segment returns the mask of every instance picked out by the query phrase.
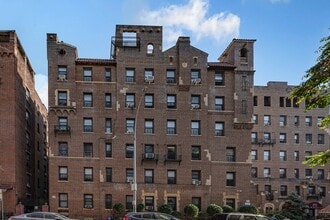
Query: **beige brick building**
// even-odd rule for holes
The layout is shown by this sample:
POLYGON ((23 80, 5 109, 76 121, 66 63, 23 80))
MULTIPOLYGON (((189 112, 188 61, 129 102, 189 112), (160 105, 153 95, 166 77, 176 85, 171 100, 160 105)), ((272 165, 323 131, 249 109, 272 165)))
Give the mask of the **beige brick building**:
POLYGON ((330 198, 329 194, 330 184, 330 165, 311 168, 301 162, 305 161, 305 156, 311 155, 329 149, 330 145, 329 134, 319 128, 319 122, 323 117, 329 114, 329 108, 319 109, 314 109, 305 113, 305 103, 296 106, 296 100, 292 100, 288 98, 293 87, 284 82, 270 82, 265 86, 254 86, 254 117, 255 125, 251 134, 252 144, 251 156, 253 161, 252 170, 252 181, 255 185, 258 192, 258 207, 265 212, 282 208, 284 201, 291 192, 296 192, 301 195, 310 207, 310 216, 316 216, 318 208, 323 207, 330 204, 330 198))
POLYGON ((211 203, 232 205, 236 208, 246 203, 257 201, 256 190, 250 179, 251 162, 250 157, 250 136, 252 127, 253 97, 253 45, 255 40, 234 39, 220 57, 218 62, 207 62, 208 54, 190 45, 190 37, 180 37, 174 46, 166 50, 162 49, 162 26, 150 26, 118 25, 116 29, 116 35, 112 38, 110 59, 80 58, 76 47, 58 40, 57 33, 47 33, 47 48, 49 75, 49 103, 50 189, 49 202, 51 211, 63 213, 75 218, 88 217, 102 219, 111 214, 111 208, 116 203, 122 203, 128 210, 132 209, 134 178, 134 151, 136 147, 136 160, 137 204, 145 204, 147 210, 156 210, 162 204, 169 204, 175 210, 183 212, 184 205, 194 202, 203 211, 211 203))
POLYGON ((48 202, 48 183, 47 138, 47 124, 45 123, 47 118, 47 110, 41 101, 35 89, 34 79, 35 75, 28 58, 15 32, 16 31, 0 31, 0 117, 0 189, 2 193, 3 213, 0 207, 0 211, 7 216, 16 213, 16 205, 20 203, 25 206, 25 210, 33 210, 38 207, 48 202))

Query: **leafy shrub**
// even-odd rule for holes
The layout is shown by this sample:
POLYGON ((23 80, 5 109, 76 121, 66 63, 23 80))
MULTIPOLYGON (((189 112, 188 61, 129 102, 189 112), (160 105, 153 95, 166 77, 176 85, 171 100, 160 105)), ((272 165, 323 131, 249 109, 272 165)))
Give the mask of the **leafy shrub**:
POLYGON ((223 205, 222 208, 224 213, 230 213, 234 211, 234 210, 231 206, 227 205, 223 205))
POLYGON ((216 214, 224 212, 223 211, 222 209, 219 205, 215 204, 210 204, 207 208, 207 214, 208 212, 209 216, 212 216, 216 214))
POLYGON ((184 207, 184 212, 187 217, 197 217, 198 215, 199 210, 197 206, 193 204, 189 204, 184 207))
POLYGON ((258 214, 259 212, 259 211, 255 206, 251 205, 243 205, 245 206, 241 206, 238 211, 240 212, 247 213, 258 214))
POLYGON ((123 205, 124 204, 118 203, 116 203, 115 205, 114 203, 113 210, 116 217, 122 217, 125 213, 125 209, 123 205))
POLYGON ((137 212, 142 212, 143 211, 145 207, 144 204, 141 203, 137 205, 137 212))
POLYGON ((170 206, 166 204, 163 204, 159 206, 158 211, 163 213, 170 214, 171 214, 172 210, 170 206))

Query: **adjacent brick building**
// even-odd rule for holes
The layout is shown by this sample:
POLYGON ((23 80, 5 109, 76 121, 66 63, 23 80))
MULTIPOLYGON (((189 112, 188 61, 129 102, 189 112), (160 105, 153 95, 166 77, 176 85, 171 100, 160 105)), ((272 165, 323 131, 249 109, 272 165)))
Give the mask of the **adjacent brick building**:
POLYGON ((46 122, 47 114, 47 110, 40 99, 35 89, 35 84, 34 79, 35 75, 28 58, 15 32, 16 31, 0 31, 0 104, 0 151, 0 188, 2 192, 4 211, 7 216, 24 210, 16 209, 16 205, 21 204, 25 206, 25 211, 32 210, 47 203, 48 199, 48 185, 47 136, 47 126, 46 122))
POLYGON ((253 123, 253 45, 255 40, 234 39, 220 57, 218 62, 207 62, 208 54, 192 46, 189 37, 179 37, 176 45, 166 50, 162 47, 162 26, 150 26, 116 25, 116 33, 111 42, 111 53, 109 59, 80 58, 76 47, 58 40, 57 33, 47 33, 47 44, 49 91, 49 141, 50 151, 49 158, 50 168, 49 179, 50 187, 49 202, 51 211, 63 213, 75 218, 88 217, 102 219, 111 214, 111 208, 116 203, 122 203, 128 209, 132 209, 134 178, 134 150, 136 146, 136 158, 137 204, 144 204, 147 210, 156 210, 162 204, 169 204, 175 210, 182 212, 185 205, 193 202, 203 210, 211 203, 228 204, 236 208, 244 204, 257 202, 256 190, 250 179, 251 162, 250 155, 250 136, 253 123))
POLYGON ((329 149, 330 145, 330 135, 320 128, 320 120, 329 114, 329 108, 314 109, 307 112, 305 110, 305 102, 297 105, 295 100, 289 99, 293 86, 289 86, 286 82, 270 82, 265 86, 254 86, 254 118, 255 124, 251 134, 252 146, 251 156, 253 161, 252 170, 252 180, 258 191, 258 207, 265 212, 282 208, 284 201, 290 193, 295 192, 302 196, 310 208, 310 215, 313 216, 317 215, 317 210, 330 204, 330 198, 329 194, 330 184, 330 165, 313 167, 303 164, 305 157, 329 149))

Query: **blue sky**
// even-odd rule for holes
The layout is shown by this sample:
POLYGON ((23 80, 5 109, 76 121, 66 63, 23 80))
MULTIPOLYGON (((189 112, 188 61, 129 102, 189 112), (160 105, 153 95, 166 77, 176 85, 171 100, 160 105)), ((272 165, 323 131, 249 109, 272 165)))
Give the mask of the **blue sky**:
POLYGON ((292 85, 296 85, 300 83, 306 70, 315 64, 318 56, 315 52, 319 47, 321 38, 330 35, 330 0, 324 0, 120 0, 9 0, 0 0, 0 30, 15 30, 28 56, 36 74, 36 88, 47 107, 47 72, 46 33, 57 33, 60 40, 77 47, 79 57, 90 58, 110 58, 110 40, 114 33, 116 24, 146 24, 163 26, 163 43, 165 49, 175 44, 176 39, 180 36, 190 36, 191 44, 209 54, 209 61, 215 61, 227 46, 233 38, 256 39, 255 48, 255 85, 265 85, 269 81, 285 81, 292 85))

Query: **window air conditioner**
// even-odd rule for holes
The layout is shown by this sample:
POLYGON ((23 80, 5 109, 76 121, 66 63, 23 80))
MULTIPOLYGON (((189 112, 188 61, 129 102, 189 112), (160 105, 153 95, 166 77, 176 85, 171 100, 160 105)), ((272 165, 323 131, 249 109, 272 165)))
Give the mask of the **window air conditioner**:
POLYGON ((154 153, 145 153, 145 158, 148 159, 154 159, 155 156, 154 153))
POLYGON ((145 76, 145 82, 149 83, 154 82, 154 76, 148 75, 149 76, 145 76))
POLYGON ((66 75, 64 75, 60 74, 59 76, 58 74, 58 79, 59 81, 63 81, 66 80, 66 75))
POLYGON ((132 177, 127 177, 126 180, 126 182, 133 183, 134 178, 132 177))
POLYGON ((200 105, 198 104, 193 104, 191 105, 192 109, 199 109, 200 107, 200 105))

